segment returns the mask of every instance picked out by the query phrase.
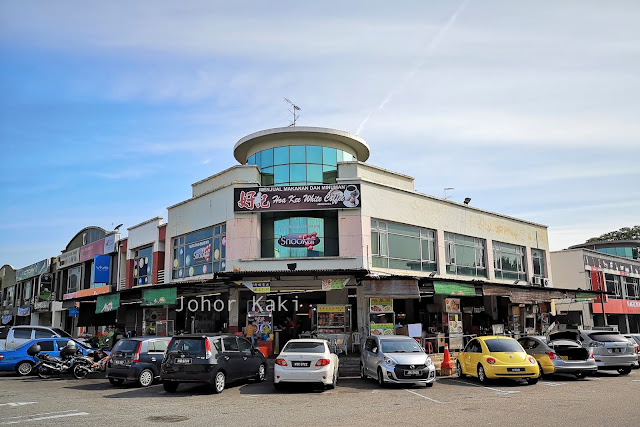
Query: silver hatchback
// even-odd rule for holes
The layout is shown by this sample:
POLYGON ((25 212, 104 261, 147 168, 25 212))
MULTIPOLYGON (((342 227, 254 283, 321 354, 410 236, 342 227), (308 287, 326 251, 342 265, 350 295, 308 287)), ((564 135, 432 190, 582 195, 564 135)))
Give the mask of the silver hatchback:
POLYGON ((369 336, 366 341, 361 353, 360 373, 362 378, 375 378, 382 387, 388 383, 396 383, 432 386, 436 379, 436 372, 435 367, 431 359, 412 337, 405 336, 369 336))

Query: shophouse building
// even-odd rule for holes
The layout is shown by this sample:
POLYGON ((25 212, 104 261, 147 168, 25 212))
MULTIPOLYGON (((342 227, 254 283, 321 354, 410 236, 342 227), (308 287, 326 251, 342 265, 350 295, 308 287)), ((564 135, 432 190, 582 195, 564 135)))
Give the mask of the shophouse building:
POLYGON ((14 315, 15 315, 13 308, 15 303, 15 288, 16 282, 15 278, 16 274, 15 270, 11 265, 5 264, 0 269, 0 325, 9 325, 13 324, 14 315))

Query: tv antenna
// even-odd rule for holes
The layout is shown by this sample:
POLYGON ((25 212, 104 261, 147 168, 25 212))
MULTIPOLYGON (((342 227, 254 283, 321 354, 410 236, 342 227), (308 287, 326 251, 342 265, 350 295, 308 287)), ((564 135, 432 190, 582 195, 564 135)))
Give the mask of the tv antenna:
POLYGON ((448 196, 448 191, 450 190, 454 190, 454 188, 452 187, 445 187, 443 193, 443 199, 446 200, 451 196, 448 196))
POLYGON ((292 106, 292 110, 287 110, 292 113, 293 117, 293 122, 288 126, 291 127, 295 127, 297 119, 299 118, 299 116, 296 112, 301 110, 301 108, 293 103, 292 101, 285 97, 284 99, 285 101, 286 102, 292 106))

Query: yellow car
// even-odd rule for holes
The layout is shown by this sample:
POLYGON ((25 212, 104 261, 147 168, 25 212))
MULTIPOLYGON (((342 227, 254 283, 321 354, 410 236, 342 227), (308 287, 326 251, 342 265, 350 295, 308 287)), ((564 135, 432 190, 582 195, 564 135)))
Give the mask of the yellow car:
POLYGON ((485 383, 488 379, 505 378, 519 378, 526 379, 529 385, 537 383, 540 374, 539 367, 535 359, 526 353, 520 344, 513 338, 501 336, 483 336, 472 339, 458 356, 456 365, 457 375, 461 378, 467 375, 477 377, 481 383, 485 383))

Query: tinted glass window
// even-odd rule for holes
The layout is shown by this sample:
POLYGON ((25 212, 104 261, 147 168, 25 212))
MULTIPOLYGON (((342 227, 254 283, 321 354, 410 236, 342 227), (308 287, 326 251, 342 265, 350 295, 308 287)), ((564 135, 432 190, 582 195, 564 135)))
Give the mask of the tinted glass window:
POLYGON ((485 344, 486 344, 490 352, 522 352, 523 350, 519 343, 517 341, 509 339, 491 339, 485 340, 485 344))
POLYGON ((305 163, 305 146, 291 146, 290 149, 290 162, 293 163, 305 163))
POLYGON ((224 350, 227 351, 239 351, 237 341, 235 337, 224 337, 223 340, 224 350))
POLYGON ((152 341, 150 342, 149 343, 149 352, 163 352, 167 349, 168 343, 167 341, 152 341))
POLYGON ((205 348, 204 339, 192 338, 174 338, 171 342, 171 344, 168 349, 169 352, 174 351, 179 351, 185 353, 194 354, 198 354, 205 355, 205 348))
POLYGON ((69 333, 68 333, 65 331, 58 328, 52 328, 53 331, 61 337, 73 338, 72 337, 69 333))
POLYGON ((222 345, 220 340, 218 339, 217 339, 213 341, 213 345, 218 352, 221 352, 222 350, 222 345))
POLYGON ((121 340, 116 343, 112 351, 114 351, 112 352, 119 351, 125 353, 133 353, 136 349, 139 343, 138 341, 130 340, 121 340))
POLYGON ((28 328, 21 328, 19 329, 14 329, 13 334, 14 338, 19 339, 30 339, 31 335, 32 329, 28 328))
POLYGON ((381 340, 381 349, 383 353, 395 353, 418 352, 422 352, 422 350, 415 340, 381 340))
POLYGON ((589 336, 592 340, 600 342, 629 342, 626 338, 621 335, 617 334, 605 333, 593 333, 589 334, 589 336))
POLYGON ((41 341, 36 343, 41 346, 41 351, 54 351, 54 342, 52 341, 41 341))
POLYGON ((35 329, 35 334, 34 338, 50 338, 54 336, 54 333, 50 331, 42 329, 35 329))
POLYGON ((243 338, 238 338, 238 347, 240 351, 246 354, 251 354, 251 347, 252 347, 250 342, 243 338))
POLYGON ((0 327, 0 339, 6 339, 8 334, 9 328, 5 327, 0 327))
POLYGON ((371 351, 373 347, 374 340, 370 338, 368 339, 367 339, 365 344, 365 348, 367 351, 371 351))
POLYGON ((302 342, 288 342, 282 352, 290 352, 313 353, 325 353, 325 346, 324 342, 300 341, 302 342))

